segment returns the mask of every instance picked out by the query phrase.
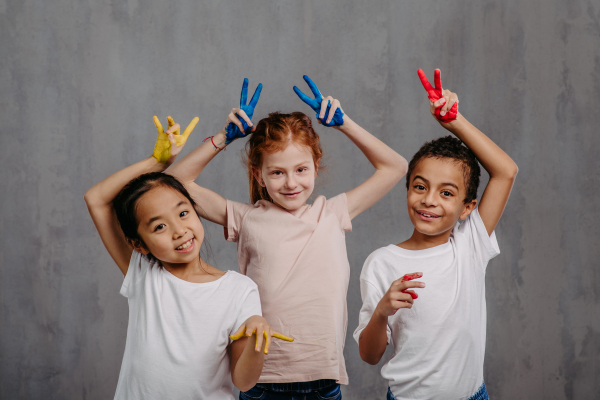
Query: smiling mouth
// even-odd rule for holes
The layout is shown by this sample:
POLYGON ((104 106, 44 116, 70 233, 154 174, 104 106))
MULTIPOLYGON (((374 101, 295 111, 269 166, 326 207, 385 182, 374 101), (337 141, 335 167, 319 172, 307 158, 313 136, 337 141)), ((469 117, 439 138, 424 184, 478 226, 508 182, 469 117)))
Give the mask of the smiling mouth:
POLYGON ((291 197, 291 198, 295 197, 301 193, 302 192, 295 192, 291 193, 280 193, 286 197, 291 197))
POLYGON ((175 250, 185 250, 190 248, 191 246, 192 248, 194 238, 191 238, 191 239, 185 242, 181 245, 176 248, 175 250))
POLYGON ((427 212, 423 211, 416 211, 420 216, 424 218, 429 219, 439 218, 440 216, 434 213, 427 212))

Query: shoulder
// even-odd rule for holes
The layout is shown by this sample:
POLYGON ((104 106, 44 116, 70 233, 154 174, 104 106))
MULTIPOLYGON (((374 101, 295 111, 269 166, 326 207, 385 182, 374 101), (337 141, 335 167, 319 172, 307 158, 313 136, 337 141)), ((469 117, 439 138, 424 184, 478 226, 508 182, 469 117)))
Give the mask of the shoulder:
POLYGON ((237 289, 241 290, 245 289, 250 290, 258 289, 256 283, 249 277, 232 270, 228 270, 223 278, 227 284, 237 289))
POLYGON ((372 252, 365 260, 361 274, 361 279, 371 280, 369 278, 379 275, 384 273, 385 266, 389 264, 394 264, 400 256, 394 252, 394 245, 388 245, 372 252))

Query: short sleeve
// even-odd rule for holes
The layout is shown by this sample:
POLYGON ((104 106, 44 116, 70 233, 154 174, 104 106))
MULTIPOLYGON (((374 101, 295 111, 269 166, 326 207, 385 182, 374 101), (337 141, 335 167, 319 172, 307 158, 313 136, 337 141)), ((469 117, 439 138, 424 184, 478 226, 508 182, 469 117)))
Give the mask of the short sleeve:
POLYGON ((347 232, 352 230, 351 218, 350 218, 346 193, 342 193, 332 198, 327 200, 327 208, 333 213, 334 213, 340 222, 340 224, 342 231, 347 232))
POLYGON ((242 223, 243 218, 246 213, 254 207, 248 204, 227 200, 227 224, 225 228, 225 237, 227 241, 237 242, 239 238, 239 234, 242 223))
MULTIPOLYGON (((359 339, 362 332, 368 324, 377 306, 383 295, 373 284, 361 278, 360 283, 361 296, 363 303, 359 315, 359 324, 354 333, 353 336, 356 342, 359 343, 359 339)), ((391 343, 391 330, 388 324, 386 326, 387 342, 391 343)))
POLYGON ((244 295, 239 298, 240 307, 234 323, 229 334, 230 335, 234 334, 245 321, 250 317, 256 315, 262 316, 261 304, 257 285, 248 278, 243 279, 248 280, 247 287, 244 291, 244 295))
POLYGON ((471 254, 478 266, 485 270, 489 261, 500 253, 499 247, 496 239, 495 230, 489 235, 485 226, 481 218, 477 207, 471 213, 467 219, 458 226, 453 234, 455 238, 456 244, 460 251, 466 250, 471 254))
POLYGON ((145 256, 135 250, 133 250, 127 272, 120 290, 121 295, 127 298, 133 297, 136 291, 135 287, 141 280, 151 264, 145 256))

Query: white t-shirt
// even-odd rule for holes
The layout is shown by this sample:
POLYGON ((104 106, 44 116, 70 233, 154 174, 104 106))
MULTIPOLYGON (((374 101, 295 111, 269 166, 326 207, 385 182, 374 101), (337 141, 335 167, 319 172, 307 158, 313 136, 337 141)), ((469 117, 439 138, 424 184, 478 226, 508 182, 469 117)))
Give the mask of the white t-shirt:
POLYGON ((378 303, 393 282, 408 273, 423 272, 423 277, 417 280, 426 283, 426 288, 415 290, 419 297, 415 300, 411 309, 400 309, 395 315, 388 317, 387 335, 394 348, 394 354, 381 370, 382 377, 389 380, 390 390, 398 400, 429 399, 467 399, 476 392, 483 382, 483 366, 485 350, 486 328, 485 273, 488 261, 500 253, 494 232, 489 236, 476 208, 464 222, 455 224, 448 243, 424 250, 412 251, 392 245, 376 250, 366 260, 361 273, 360 284, 363 303, 354 337, 357 342, 362 331, 368 323, 378 303))
POLYGON ((233 334, 246 319, 253 315, 262 315, 257 286, 252 280, 236 272, 230 271, 215 281, 204 283, 193 283, 179 279, 162 267, 157 261, 149 262, 146 257, 134 250, 120 293, 129 299, 129 319, 126 344, 115 397, 120 400, 182 399, 234 399, 227 347, 230 343, 229 335, 233 334))

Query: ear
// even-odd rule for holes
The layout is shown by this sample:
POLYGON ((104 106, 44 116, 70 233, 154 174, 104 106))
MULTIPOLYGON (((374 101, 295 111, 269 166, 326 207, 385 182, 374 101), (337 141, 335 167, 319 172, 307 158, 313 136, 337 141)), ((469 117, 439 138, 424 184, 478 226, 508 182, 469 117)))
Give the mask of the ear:
POLYGON ((148 249, 146 247, 141 240, 134 240, 127 238, 126 237, 126 242, 135 250, 140 253, 144 255, 146 255, 150 253, 148 249))
POLYGON ((459 218, 462 220, 465 220, 470 214, 473 211, 477 204, 477 200, 475 199, 470 202, 465 204, 465 207, 462 213, 459 218))
POLYGON ((259 170, 253 167, 252 168, 252 172, 254 177, 259 185, 264 187, 265 186, 262 178, 262 172, 259 170))

